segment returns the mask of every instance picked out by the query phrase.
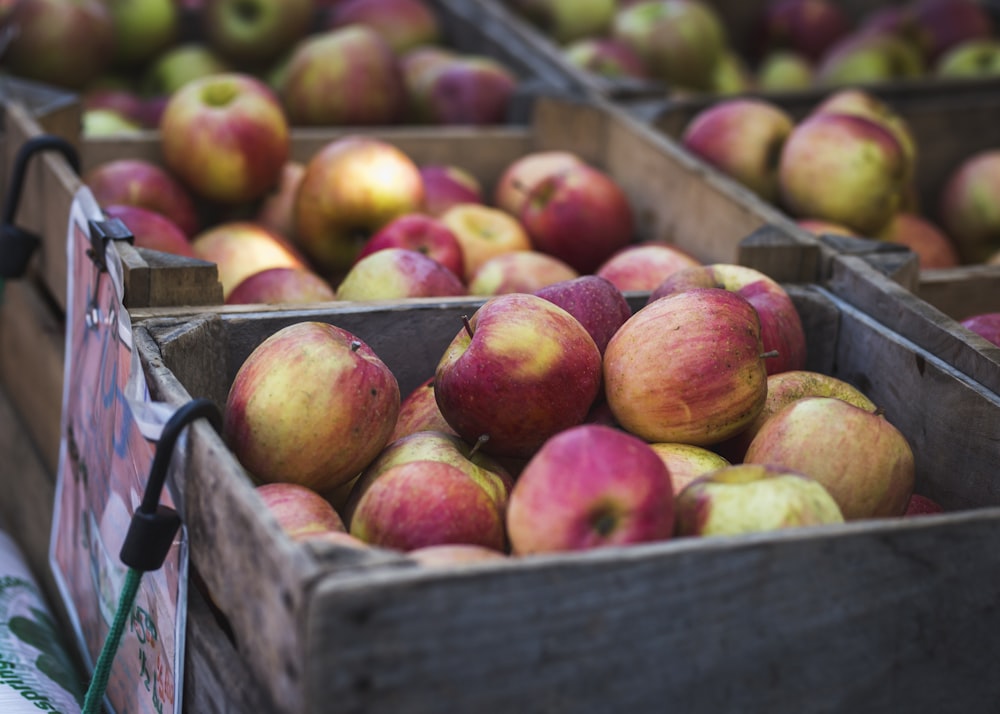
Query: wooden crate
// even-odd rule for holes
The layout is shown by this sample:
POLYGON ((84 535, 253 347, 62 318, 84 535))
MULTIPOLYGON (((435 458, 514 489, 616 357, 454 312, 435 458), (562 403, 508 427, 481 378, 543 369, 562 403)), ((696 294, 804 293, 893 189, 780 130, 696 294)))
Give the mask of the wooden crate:
MULTIPOLYGON (((659 711, 667 701, 693 712, 728 711, 781 713, 987 710, 1000 695, 991 667, 1000 647, 992 631, 1000 618, 994 604, 1000 591, 1000 555, 992 542, 1000 533, 1000 490, 992 472, 1000 430, 1000 398, 940 359, 893 333, 824 287, 788 286, 807 327, 810 367, 843 378, 865 390, 912 442, 918 466, 918 490, 942 502, 950 513, 918 519, 886 519, 733 538, 691 539, 582 553, 515 559, 457 570, 416 568, 405 557, 375 549, 370 553, 289 541, 268 515, 241 467, 207 423, 194 424, 189 459, 179 489, 189 530, 192 561, 216 609, 195 606, 200 633, 188 651, 204 668, 189 683, 186 700, 192 711, 271 711, 262 704, 221 704, 220 691, 242 699, 254 691, 279 712, 324 712, 332 701, 343 712, 659 711), (245 663, 245 674, 225 666, 235 658, 245 663)), ((454 300, 423 300, 404 305, 355 305, 259 310, 225 308, 195 316, 137 314, 135 338, 155 398, 179 405, 196 396, 222 401, 241 361, 268 335, 291 322, 316 319, 339 325, 365 339, 395 372, 404 394, 429 375, 469 304, 454 300)))

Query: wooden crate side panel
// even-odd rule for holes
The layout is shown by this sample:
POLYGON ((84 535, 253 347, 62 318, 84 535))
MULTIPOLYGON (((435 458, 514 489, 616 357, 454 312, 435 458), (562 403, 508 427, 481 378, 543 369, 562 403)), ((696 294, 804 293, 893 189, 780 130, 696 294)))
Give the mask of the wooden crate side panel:
POLYGON ((919 298, 949 316, 959 321, 971 316, 983 313, 1000 311, 1000 266, 976 266, 970 265, 957 268, 927 270, 922 272, 916 293, 919 298))

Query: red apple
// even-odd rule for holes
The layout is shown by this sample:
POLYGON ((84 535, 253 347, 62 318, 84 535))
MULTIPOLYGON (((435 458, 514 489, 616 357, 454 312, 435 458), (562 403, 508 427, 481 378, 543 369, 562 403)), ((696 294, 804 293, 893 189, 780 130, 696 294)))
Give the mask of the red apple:
POLYGON ((734 292, 718 288, 703 288, 683 291, 648 303, 634 314, 611 338, 604 355, 604 392, 617 422, 626 430, 650 442, 678 442, 706 446, 725 440, 745 428, 762 409, 766 397, 767 377, 758 313, 748 300, 734 292))
POLYGON ((403 151, 385 141, 361 135, 350 135, 329 141, 308 162, 294 203, 295 241, 325 278, 348 270, 369 237, 397 217, 421 210, 424 198, 422 178, 416 165, 403 151))
POLYGON ((943 54, 956 45, 964 41, 991 37, 994 33, 994 26, 987 7, 973 0, 915 0, 911 5, 913 21, 916 26, 922 49, 931 64, 935 63, 943 54))
POLYGON ((727 467, 700 477, 681 490, 676 497, 677 536, 696 536, 733 535, 806 526, 844 523, 844 518, 836 501, 825 487, 816 480, 781 466, 742 464, 727 467))
POLYGON ((798 226, 807 231, 817 236, 825 234, 841 235, 851 237, 859 237, 857 233, 851 229, 840 224, 820 219, 808 218, 800 218, 795 221, 798 226))
POLYGON ((988 313, 981 313, 967 317, 960 321, 960 324, 967 329, 977 334, 996 346, 1000 347, 1000 312, 992 312, 988 313))
POLYGON ((441 413, 436 401, 434 388, 433 377, 429 377, 402 400, 396 425, 389 439, 389 443, 419 431, 437 431, 452 434, 456 434, 441 413))
POLYGON ((501 174, 495 186, 493 200, 495 206, 514 216, 520 215, 522 205, 536 184, 543 179, 582 162, 578 156, 571 152, 551 150, 530 152, 512 161, 501 174))
POLYGON ((776 48, 791 49, 814 62, 819 60, 837 41, 846 36, 852 31, 852 20, 838 3, 828 0, 774 0, 765 6, 760 19, 761 31, 757 37, 759 45, 758 52, 762 54, 776 48))
POLYGON ((360 249, 356 261, 375 252, 389 248, 401 248, 417 251, 436 261, 460 278, 464 275, 464 261, 461 243, 449 227, 439 220, 429 215, 418 213, 409 213, 395 218, 373 234, 360 249))
POLYGON ((673 273, 684 268, 702 265, 698 260, 679 247, 660 241, 648 241, 627 246, 616 252, 594 271, 595 274, 608 280, 622 292, 637 291, 651 292, 673 273))
POLYGON ((329 283, 309 269, 301 267, 275 267, 261 270, 249 275, 239 282, 228 294, 225 300, 225 304, 293 304, 331 301, 336 299, 335 291, 329 283))
POLYGON ((566 429, 547 440, 522 470, 511 494, 507 517, 507 526, 513 552, 518 555, 584 550, 602 547, 665 540, 671 537, 674 527, 674 501, 670 472, 649 445, 633 435, 604 426, 589 424, 566 429))
POLYGON ((193 248, 187 236, 173 220, 157 212, 137 206, 117 204, 102 207, 104 212, 109 218, 119 218, 133 234, 135 246, 188 257, 196 257, 193 248))
POLYGON ((913 453, 905 437, 881 414, 862 409, 840 399, 829 397, 807 397, 793 402, 767 419, 749 445, 744 461, 748 463, 767 464, 797 471, 818 481, 834 496, 846 520, 901 516, 905 511, 914 487, 915 470, 913 453))
POLYGON ((463 260, 462 276, 467 282, 485 262, 494 257, 508 252, 529 250, 533 248, 530 238, 519 220, 504 211, 477 203, 455 204, 440 216, 440 220, 451 230, 461 245, 463 260))
POLYGON ((942 228, 955 243, 962 261, 966 263, 979 263, 988 260, 1000 247, 1000 213, 995 209, 1000 202, 1000 149, 990 149, 974 153, 963 160, 946 176, 945 184, 941 192, 939 210, 942 228))
POLYGON ((733 264, 717 263, 708 265, 686 268, 674 273, 650 293, 649 302, 685 290, 700 288, 721 288, 732 291, 747 299, 756 310, 760 319, 761 338, 765 352, 778 352, 766 360, 767 373, 772 374, 792 370, 804 370, 806 362, 806 337, 798 311, 784 287, 766 275, 752 268, 733 264))
POLYGON ((622 292, 610 281, 605 278, 594 275, 584 275, 569 280, 558 282, 534 291, 536 295, 552 302, 574 316, 585 328, 594 340, 602 356, 611 337, 632 314, 631 308, 622 292))
POLYGON ((560 259, 582 274, 591 273, 615 253, 632 242, 634 235, 634 222, 629 199, 615 180, 605 172, 581 162, 542 179, 536 183, 522 205, 519 217, 528 234, 535 249, 560 259))
POLYGON ((419 167, 425 190, 425 212, 432 216, 438 217, 454 205, 462 203, 483 203, 483 189, 478 179, 468 171, 460 166, 437 164, 427 164, 419 167))
POLYGON ((512 293, 488 299, 469 319, 465 328, 460 329, 437 365, 435 376, 435 396, 442 414, 455 431, 471 443, 486 437, 482 450, 494 455, 527 458, 549 437, 566 428, 582 423, 599 392, 601 380, 601 355, 587 331, 572 315, 545 299, 525 293, 512 293))
POLYGON ((260 201, 254 214, 254 221, 290 239, 294 233, 294 208, 295 198, 298 188, 305 173, 305 163, 289 159, 284 165, 281 170, 276 187, 260 201))
POLYGON ((925 217, 909 212, 898 212, 876 237, 882 240, 908 246, 917 256, 920 270, 956 267, 961 263, 957 249, 950 237, 946 235, 942 229, 925 217))
POLYGON ((533 250, 524 250, 505 253, 489 259, 468 279, 468 294, 488 296, 516 292, 532 293, 546 286, 580 277, 576 270, 558 258, 533 250))
POLYGON ((500 61, 487 56, 473 55, 461 55, 452 59, 434 64, 422 71, 408 87, 412 113, 417 122, 438 125, 483 125, 504 123, 507 119, 509 104, 518 84, 518 77, 500 61))
POLYGON ((199 16, 201 30, 206 42, 224 58, 243 68, 260 68, 277 61, 307 35, 311 28, 314 17, 314 0, 206 0, 199 16))
POLYGON ((226 73, 193 80, 174 93, 168 101, 161 119, 160 130, 164 164, 195 193, 211 201, 228 204, 246 203, 261 198, 277 185, 290 152, 290 128, 278 99, 267 85, 251 76, 237 73, 226 73))
POLYGON ((562 50, 562 57, 571 65, 601 77, 647 79, 648 72, 642 59, 630 46, 619 40, 601 36, 588 36, 567 44, 562 50))
POLYGON ((246 277, 266 269, 280 267, 297 268, 309 268, 299 252, 281 236, 255 223, 243 221, 232 221, 218 224, 199 233, 192 240, 192 247, 197 258, 216 263, 225 299, 246 277))
POLYGON ((729 461, 722 456, 704 447, 674 442, 657 442, 650 445, 659 458, 664 462, 671 476, 672 485, 675 496, 690 483, 701 476, 731 465, 729 461))
POLYGON ((144 98, 135 91, 129 88, 113 86, 96 86, 84 91, 81 98, 82 107, 85 112, 100 109, 105 109, 117 112, 124 117, 141 125, 145 125, 146 118, 144 98))
POLYGON ((103 162, 93 167, 83 175, 82 180, 90 189, 100 206, 120 204, 137 206, 157 212, 173 220, 189 238, 199 232, 200 220, 193 196, 174 176, 162 167, 147 160, 124 158, 103 162))
POLYGON ((324 25, 328 30, 354 24, 362 24, 370 27, 381 35, 396 54, 401 54, 417 46, 438 44, 442 37, 442 31, 437 18, 429 5, 422 0, 339 0, 325 11, 324 25))
POLYGON ((399 388, 394 375, 367 344, 346 330, 324 323, 305 321, 278 330, 256 347, 242 363, 231 386, 224 410, 223 433, 226 441, 244 467, 261 482, 288 481, 307 486, 323 494, 356 477, 383 449, 396 421, 400 403, 399 388))
POLYGON ((256 491, 269 511, 273 515, 284 532, 294 540, 304 540, 315 535, 332 531, 339 532, 346 532, 345 524, 330 502, 316 491, 296 483, 274 482, 257 485, 256 491))
POLYGON ((459 296, 468 294, 466 286, 455 273, 421 252, 402 248, 389 248, 368 254, 352 266, 337 287, 337 299, 357 301, 376 300, 395 300, 420 297, 436 297, 459 296))
POLYGON ((908 503, 907 508, 903 515, 905 517, 910 517, 928 515, 944 512, 944 508, 938 503, 929 497, 914 493, 911 497, 908 503))

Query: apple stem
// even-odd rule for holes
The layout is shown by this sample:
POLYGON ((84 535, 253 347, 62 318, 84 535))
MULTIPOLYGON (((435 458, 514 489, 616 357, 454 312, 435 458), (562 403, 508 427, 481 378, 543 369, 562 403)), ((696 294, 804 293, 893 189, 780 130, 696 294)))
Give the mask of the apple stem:
POLYGON ((468 458, 472 458, 489 439, 489 434, 481 434, 477 439, 475 443, 470 450, 468 458))
POLYGON ((474 332, 471 325, 468 315, 463 315, 461 317, 465 330, 470 338, 474 337, 474 332))
POLYGON ((350 348, 352 352, 357 352, 361 348, 362 344, 359 340, 352 340, 350 344, 350 348))
POLYGON ((779 356, 779 351, 775 349, 765 352, 760 355, 761 358, 775 358, 779 356))
POLYGON ((873 414, 877 416, 885 416, 885 410, 882 406, 877 406, 873 414))

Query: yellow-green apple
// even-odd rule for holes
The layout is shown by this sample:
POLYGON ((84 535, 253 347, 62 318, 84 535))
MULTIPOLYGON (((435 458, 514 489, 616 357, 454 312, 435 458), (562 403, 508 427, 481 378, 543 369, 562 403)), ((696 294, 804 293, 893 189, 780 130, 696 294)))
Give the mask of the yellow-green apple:
POLYGON ((371 235, 399 216, 421 210, 424 200, 423 183, 417 166, 400 148, 376 138, 359 135, 349 135, 330 141, 308 160, 296 197, 294 207, 294 239, 323 277, 346 271, 371 235))
POLYGON ((798 226, 807 231, 817 236, 828 234, 845 236, 850 237, 859 237, 857 233, 851 229, 840 224, 825 220, 810 218, 800 218, 795 221, 798 226))
POLYGON ((988 77, 1000 74, 1000 40, 992 38, 967 40, 953 47, 939 58, 933 69, 934 74, 939 77, 988 77))
POLYGON ((860 34, 852 33, 839 41, 824 54, 816 68, 815 78, 818 85, 829 87, 840 87, 919 78, 925 75, 927 70, 922 56, 918 48, 901 37, 893 34, 860 34))
POLYGON ((672 442, 655 442, 650 445, 666 466, 671 476, 672 485, 675 496, 689 483, 699 477, 731 465, 729 461, 722 456, 704 447, 688 444, 672 442))
POLYGON ((953 240, 964 263, 978 263, 986 261, 1000 248, 1000 149, 987 149, 968 156, 946 175, 945 183, 940 195, 939 213, 942 227, 948 236, 953 240))
POLYGON ((275 267, 258 271, 249 275, 239 282, 228 294, 225 300, 225 304, 293 304, 331 301, 336 299, 335 291, 328 282, 308 268, 300 267, 275 267))
POLYGON ((914 0, 910 7, 923 53, 931 64, 939 60, 943 54, 958 44, 971 39, 991 37, 994 33, 994 26, 987 6, 972 0, 914 0))
POLYGON ((698 90, 709 90, 713 71, 727 44, 725 28, 714 8, 701 0, 651 0, 633 4, 618 11, 612 24, 611 37, 628 44, 643 60, 651 75, 679 88, 698 90))
POLYGON ((511 293, 490 298, 471 316, 446 349, 435 370, 435 397, 442 414, 454 430, 469 442, 486 439, 481 449, 493 455, 527 458, 549 437, 562 430, 583 422, 599 392, 601 381, 601 355, 593 339, 579 321, 566 311, 545 299, 526 293, 511 293))
POLYGON ((611 256, 593 273, 608 280, 623 292, 636 291, 652 291, 674 272, 689 267, 702 265, 697 259, 679 247, 662 241, 645 241, 640 243, 624 247, 611 256))
POLYGON ((608 344, 603 359, 604 392, 615 419, 626 430, 650 442, 677 442, 708 446, 724 440, 744 429, 762 409, 766 398, 767 376, 758 313, 745 297, 722 288, 698 288, 675 293, 646 304, 618 329, 608 344))
POLYGON ((401 248, 417 251, 436 261, 462 279, 464 270, 464 262, 461 244, 451 229, 435 217, 420 213, 408 213, 393 219, 373 234, 360 249, 356 261, 375 252, 389 248, 401 248))
POLYGON ((507 165, 501 174, 494 189, 493 204, 498 208, 516 217, 520 214, 522 205, 536 184, 544 178, 562 171, 569 167, 583 162, 574 152, 558 150, 539 150, 522 155, 507 165))
POLYGON ((924 269, 949 268, 959 266, 960 260, 955 245, 949 236, 938 226, 928 218, 914 213, 900 211, 890 221, 875 237, 882 240, 901 244, 907 246, 917 255, 919 268, 924 269))
POLYGON ((503 550, 507 547, 503 508, 494 499, 491 493, 461 468, 443 461, 422 460, 401 462, 381 472, 378 477, 365 484, 361 479, 350 494, 355 503, 349 525, 351 534, 369 544, 404 551, 432 545, 464 543, 503 550))
POLYGON ((282 167, 276 186, 259 201, 253 216, 253 220, 291 240, 294 233, 294 210, 295 196, 302 178, 305 174, 305 164, 300 161, 289 159, 282 167))
POLYGON ((602 77, 619 78, 648 79, 648 74, 644 62, 632 48, 623 42, 606 36, 590 36, 571 42, 561 49, 561 53, 564 60, 572 66, 602 77))
POLYGON ((796 90, 807 89, 813 86, 815 69, 813 63, 804 56, 792 50, 776 49, 769 52, 762 58, 755 71, 756 82, 758 89, 764 92, 796 90))
POLYGON ((309 35, 295 45, 284 69, 280 89, 280 96, 291 123, 295 125, 327 125, 340 126, 392 124, 401 118, 406 102, 405 86, 397 58, 386 42, 376 31, 365 25, 350 25, 345 27, 309 35))
POLYGON ((914 493, 910 499, 906 510, 903 515, 906 517, 929 515, 945 512, 943 506, 929 497, 920 494, 914 493))
POLYGON ((169 47, 144 68, 140 83, 140 87, 145 95, 168 97, 192 80, 212 75, 233 72, 234 68, 230 63, 222 58, 210 46, 198 41, 187 41, 169 47))
POLYGON ((84 173, 82 180, 90 189, 100 206, 120 204, 137 206, 157 212, 173 220, 190 239, 200 230, 201 221, 194 198, 189 190, 165 168, 148 160, 135 158, 119 158, 99 163, 84 173))
POLYGON ((837 501, 845 520, 902 516, 914 489, 915 468, 913 452, 905 436, 878 411, 872 412, 834 397, 807 397, 794 401, 767 419, 749 445, 743 463, 767 464, 797 471, 818 480, 837 501))
POLYGON ((484 561, 501 560, 507 557, 506 553, 495 549, 477 545, 467 544, 441 544, 414 549, 408 552, 407 556, 425 567, 459 567, 484 561))
POLYGON ((634 238, 634 222, 631 204, 623 189, 610 175, 588 164, 581 162, 539 180, 533 187, 523 203, 518 217, 528 234, 534 249, 560 259, 581 274, 592 273, 612 255, 632 242, 634 238))
POLYGON ((908 181, 910 165, 905 151, 893 133, 880 123, 862 116, 846 114, 821 113, 809 117, 798 123, 785 142, 779 162, 779 188, 782 205, 795 217, 816 218, 842 224, 864 235, 872 235, 882 229, 900 208, 908 181))
POLYGON ((764 5, 759 18, 759 30, 756 34, 755 52, 760 56, 779 48, 793 51, 812 62, 818 61, 833 45, 852 31, 852 21, 840 4, 831 0, 775 0, 764 5))
POLYGON ((288 481, 306 486, 325 494, 357 476, 383 449, 396 421, 400 402, 399 387, 394 375, 367 344, 345 329, 319 322, 302 321, 276 331, 255 348, 242 363, 231 385, 223 414, 223 436, 239 461, 259 482, 288 481))
POLYGON ((756 81, 748 64, 742 55, 734 50, 725 49, 716 63, 710 79, 709 91, 722 96, 728 96, 747 93, 756 89, 756 81))
POLYGON ((490 296, 515 292, 533 293, 546 286, 580 277, 577 271, 563 261, 553 256, 534 250, 520 250, 497 255, 483 263, 479 268, 468 280, 468 291, 470 295, 490 296))
POLYGON ((428 3, 423 0, 340 0, 323 11, 323 25, 327 30, 354 24, 363 24, 377 31, 386 41, 395 54, 401 54, 417 46, 438 44, 442 38, 442 30, 437 17, 428 3))
POLYGON ((314 0, 205 0, 199 15, 201 32, 206 42, 221 56, 243 69, 266 67, 286 54, 310 31, 314 15, 314 0))
POLYGON ((224 300, 248 276, 265 269, 279 267, 305 268, 309 267, 301 254, 282 236, 258 224, 247 221, 226 221, 210 227, 195 235, 190 241, 196 257, 217 264, 219 279, 222 286, 224 300))
POLYGON ((514 0, 513 5, 517 11, 557 43, 561 45, 583 38, 605 35, 609 29, 617 9, 616 0, 514 0))
POLYGON ((1000 312, 990 312, 986 313, 981 313, 969 316, 961 320, 960 324, 967 329, 977 334, 996 346, 1000 347, 1000 312))
POLYGON ((586 550, 595 548, 665 540, 672 536, 674 527, 674 497, 669 470, 649 445, 631 434, 602 425, 586 424, 567 429, 549 438, 522 470, 511 493, 507 516, 507 527, 513 553, 517 555, 586 550))
POLYGON ((402 400, 396 424, 389 439, 389 443, 419 431, 436 431, 452 434, 456 434, 441 413, 435 398, 433 377, 429 377, 402 400))
POLYGON ((677 536, 698 536, 735 535, 799 527, 843 523, 845 519, 837 502, 821 483, 805 475, 780 466, 756 464, 737 464, 707 474, 693 481, 677 494, 675 503, 677 536))
POLYGON ((443 297, 468 295, 467 287, 455 273, 422 252, 404 248, 387 248, 369 254, 357 261, 338 284, 336 292, 338 300, 360 301, 373 300, 392 300, 421 297, 443 297))
POLYGON ((720 288, 732 291, 747 299, 756 310, 760 320, 760 330, 764 351, 768 353, 777 352, 765 361, 768 374, 806 368, 806 343, 805 332, 797 309, 783 286, 765 274, 752 268, 734 264, 716 263, 709 265, 697 266, 683 269, 672 274, 651 292, 648 301, 653 301, 674 293, 697 288, 720 288))
POLYGON ((437 217, 441 215, 451 206, 461 203, 484 203, 484 193, 480 181, 468 170, 460 166, 448 164, 426 164, 419 166, 425 189, 425 201, 424 210, 427 214, 437 217))
POLYGON ((141 123, 134 119, 128 117, 116 110, 110 109, 87 109, 82 112, 81 123, 81 134, 88 138, 126 135, 135 134, 143 130, 141 123))
POLYGON ((90 86, 81 93, 81 104, 84 112, 99 109, 113 110, 140 125, 145 126, 146 111, 144 98, 136 91, 130 87, 113 85, 105 87, 99 84, 90 86))
POLYGON ((283 531, 294 540, 303 540, 328 531, 346 532, 346 527, 341 517, 328 500, 316 491, 300 484, 283 482, 273 482, 256 485, 255 489, 269 511, 283 531))
POLYGON ((685 128, 680 140, 684 147, 705 161, 749 188, 765 200, 775 202, 778 198, 778 162, 785 141, 794 128, 795 121, 787 111, 768 99, 749 97, 740 97, 717 102, 696 114, 685 128))
POLYGON ((103 207, 103 211, 108 217, 120 219, 134 236, 133 244, 137 247, 145 248, 187 257, 196 257, 193 248, 187 236, 175 222, 166 216, 155 211, 137 206, 122 204, 113 204, 103 207))
POLYGON ((778 411, 796 400, 808 397, 831 397, 840 399, 869 412, 875 412, 877 407, 861 390, 849 383, 833 376, 811 370, 791 370, 769 375, 767 379, 767 395, 763 407, 756 417, 740 433, 712 447, 721 455, 735 463, 742 461, 749 445, 763 424, 778 411))
POLYGON ((517 218, 500 209, 477 203, 455 204, 439 217, 460 242, 463 258, 462 277, 467 280, 488 260, 498 255, 512 251, 531 250, 533 246, 526 231, 517 218))
POLYGON ((100 0, 21 0, 12 9, 6 21, 7 27, 15 29, 7 35, 9 41, 3 52, 3 63, 7 71, 18 76, 59 87, 79 90, 98 78, 108 69, 113 58, 115 41, 113 16, 107 2, 100 0))
POLYGON ((115 42, 114 63, 122 67, 132 67, 144 65, 177 42, 180 34, 181 13, 177 3, 172 0, 112 0, 107 3, 113 17, 115 42))
POLYGON ((427 66, 408 87, 409 109, 416 122, 438 125, 476 125, 497 124, 506 122, 510 102, 518 85, 518 76, 499 60, 483 55, 462 54, 450 59, 427 66))
POLYGON ((555 283, 534 291, 536 295, 552 302, 574 316, 584 327, 594 340, 602 356, 611 337, 632 314, 631 308, 623 293, 611 281, 596 275, 583 275, 572 279, 555 283))
POLYGON ((195 194, 213 202, 232 205, 256 201, 277 187, 290 153, 290 128, 278 98, 266 84, 250 75, 239 73, 224 73, 193 80, 178 90, 169 98, 160 121, 161 151, 165 165, 195 194))

